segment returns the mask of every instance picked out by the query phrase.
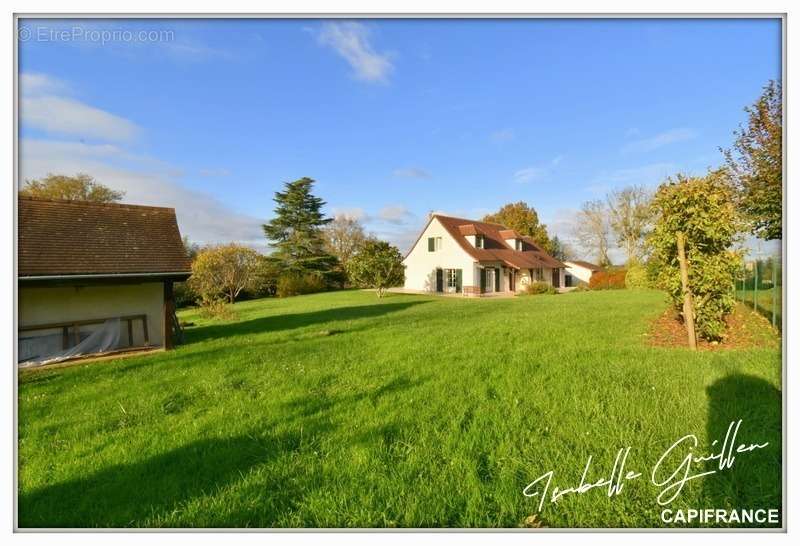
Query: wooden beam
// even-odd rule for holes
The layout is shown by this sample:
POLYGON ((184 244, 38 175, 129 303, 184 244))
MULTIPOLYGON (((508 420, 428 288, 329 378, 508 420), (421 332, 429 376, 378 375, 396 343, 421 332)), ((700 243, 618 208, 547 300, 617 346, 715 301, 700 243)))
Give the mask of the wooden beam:
POLYGON ((169 350, 174 347, 173 338, 173 328, 174 300, 173 282, 170 280, 164 282, 163 322, 162 320, 163 336, 163 343, 165 350, 169 350))

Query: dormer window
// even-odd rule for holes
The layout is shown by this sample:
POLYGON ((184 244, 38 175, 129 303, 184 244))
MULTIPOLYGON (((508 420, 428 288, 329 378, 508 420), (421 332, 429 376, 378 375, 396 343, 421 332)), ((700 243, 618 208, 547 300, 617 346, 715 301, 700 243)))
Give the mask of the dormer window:
POLYGON ((523 241, 520 239, 515 239, 515 247, 517 251, 522 251, 523 249, 523 241))
POLYGON ((478 248, 483 249, 484 247, 484 236, 479 234, 475 236, 475 247, 478 248))

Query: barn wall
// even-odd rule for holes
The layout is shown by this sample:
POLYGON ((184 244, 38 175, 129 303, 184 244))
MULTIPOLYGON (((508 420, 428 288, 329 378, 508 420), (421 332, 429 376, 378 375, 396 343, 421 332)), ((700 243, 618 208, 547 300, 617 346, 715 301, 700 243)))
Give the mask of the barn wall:
MULTIPOLYGON (((19 327, 42 324, 64 322, 75 320, 103 319, 127 315, 146 314, 148 318, 148 329, 150 344, 161 346, 162 340, 163 303, 163 282, 156 283, 72 286, 38 287, 19 287, 19 327)), ((137 320, 134 324, 134 345, 143 345, 144 338, 140 323, 137 320)))

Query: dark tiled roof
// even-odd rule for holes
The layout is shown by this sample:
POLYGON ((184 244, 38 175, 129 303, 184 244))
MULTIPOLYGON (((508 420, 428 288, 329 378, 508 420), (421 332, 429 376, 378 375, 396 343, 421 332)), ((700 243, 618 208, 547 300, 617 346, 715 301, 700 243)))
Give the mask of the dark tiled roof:
POLYGON ((603 268, 589 262, 578 260, 568 260, 568 262, 590 270, 591 271, 599 271, 603 268))
POLYGON ((531 237, 521 236, 501 225, 445 216, 439 214, 432 216, 438 220, 465 251, 478 261, 489 262, 500 261, 511 267, 519 269, 546 268, 562 268, 566 266, 545 252, 541 248, 531 237), (476 234, 482 234, 484 238, 484 249, 475 248, 464 236, 465 231, 472 233, 473 229, 476 234), (523 250, 517 251, 504 241, 510 232, 523 240, 523 250), (474 226, 468 229, 467 225, 474 226))
POLYGON ((19 277, 83 275, 190 272, 191 264, 185 253, 174 210, 170 208, 131 205, 37 199, 28 197, 19 197, 18 266, 19 277))

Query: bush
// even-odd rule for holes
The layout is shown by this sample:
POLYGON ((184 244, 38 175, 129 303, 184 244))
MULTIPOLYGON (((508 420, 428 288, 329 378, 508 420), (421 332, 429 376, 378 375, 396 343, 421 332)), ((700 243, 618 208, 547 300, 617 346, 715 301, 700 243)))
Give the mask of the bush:
POLYGON ((285 274, 280 277, 277 282, 276 291, 278 297, 287 297, 324 291, 327 287, 325 280, 320 275, 312 274, 285 274))
POLYGON ((644 265, 638 263, 629 264, 625 278, 625 287, 630 289, 643 288, 648 288, 650 285, 647 270, 644 265))
POLYGON ((231 305, 228 304, 224 298, 214 298, 212 299, 205 299, 200 301, 200 312, 203 317, 214 319, 229 320, 235 318, 235 313, 231 305))
POLYGON ((574 287, 574 292, 577 292, 590 291, 588 283, 581 281, 578 285, 574 287))
POLYGON ((715 171, 705 176, 688 178, 681 176, 660 185, 653 204, 657 219, 649 240, 653 253, 653 261, 658 264, 659 286, 669 292, 675 310, 682 314, 683 296, 677 252, 677 233, 684 234, 688 268, 689 286, 693 299, 696 331, 699 337, 712 341, 721 340, 726 328, 725 318, 732 311, 734 304, 734 278, 740 263, 738 255, 730 250, 736 239, 738 224, 734 197, 724 171, 715 171))
POLYGON ((175 305, 178 308, 193 306, 197 303, 199 296, 191 287, 189 283, 185 282, 176 282, 173 286, 174 299, 175 305))
POLYGON ((626 269, 618 269, 613 271, 599 271, 592 274, 589 283, 589 288, 593 290, 616 289, 625 289, 626 269))
POLYGON ((553 294, 557 294, 557 290, 551 285, 547 283, 543 282, 532 282, 525 287, 525 294, 528 295, 553 294))

